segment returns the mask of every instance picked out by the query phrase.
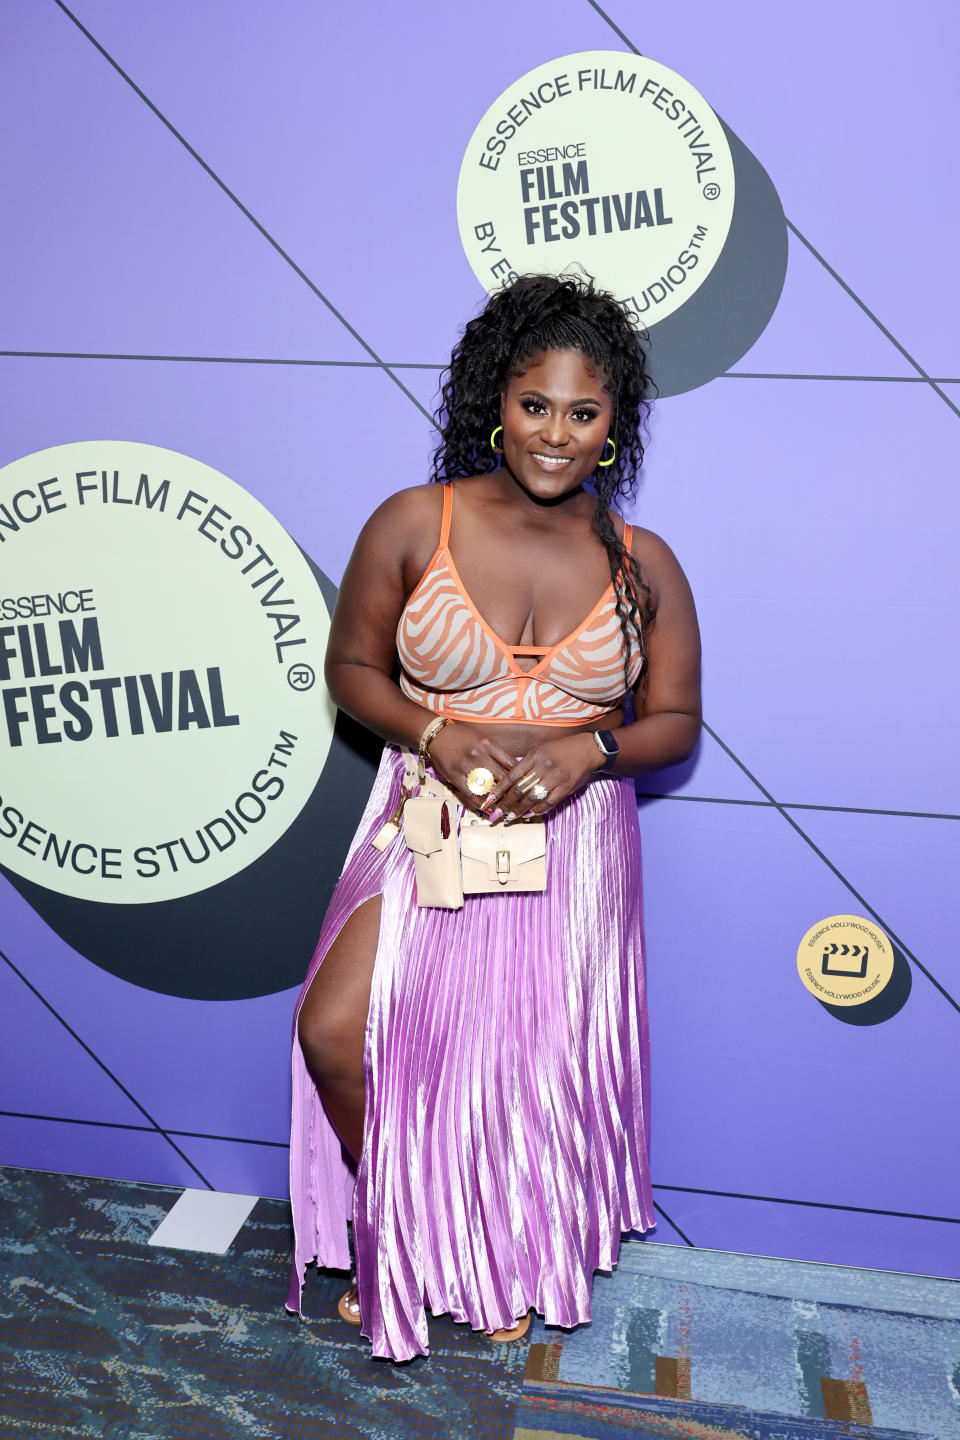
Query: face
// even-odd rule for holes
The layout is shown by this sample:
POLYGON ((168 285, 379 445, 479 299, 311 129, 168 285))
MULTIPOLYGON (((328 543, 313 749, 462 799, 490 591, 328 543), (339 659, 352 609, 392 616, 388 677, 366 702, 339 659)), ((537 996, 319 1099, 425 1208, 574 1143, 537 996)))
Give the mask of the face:
POLYGON ((571 492, 592 474, 603 453, 612 418, 611 393, 603 387, 597 369, 575 349, 545 351, 525 361, 519 373, 513 374, 501 396, 502 445, 505 465, 529 495, 541 500, 557 499, 571 492))

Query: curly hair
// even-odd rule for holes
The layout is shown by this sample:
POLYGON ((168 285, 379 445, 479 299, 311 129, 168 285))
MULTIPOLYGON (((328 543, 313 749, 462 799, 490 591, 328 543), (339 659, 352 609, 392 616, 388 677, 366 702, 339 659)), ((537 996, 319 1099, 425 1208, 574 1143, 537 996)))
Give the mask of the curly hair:
POLYGON ((466 325, 442 378, 440 403, 434 418, 441 437, 433 457, 432 479, 439 482, 496 470, 499 458, 490 448, 489 435, 500 422, 501 392, 522 361, 553 349, 574 349, 597 367, 601 383, 612 395, 613 410, 609 435, 616 448, 614 462, 590 476, 595 496, 593 528, 606 549, 625 646, 624 678, 628 690, 631 639, 646 660, 644 629, 654 621, 651 589, 614 529, 610 506, 616 497, 633 498, 644 453, 643 433, 655 387, 647 373, 643 337, 632 310, 593 283, 592 277, 567 274, 556 276, 537 274, 522 275, 492 295, 482 311, 466 325))

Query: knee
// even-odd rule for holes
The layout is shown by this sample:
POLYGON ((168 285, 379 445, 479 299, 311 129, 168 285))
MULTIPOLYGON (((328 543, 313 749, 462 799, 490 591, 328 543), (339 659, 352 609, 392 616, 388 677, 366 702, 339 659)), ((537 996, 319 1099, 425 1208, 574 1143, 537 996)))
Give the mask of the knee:
POLYGON ((363 1034, 358 1032, 354 1018, 333 1007, 321 1008, 304 1004, 298 1017, 297 1034, 307 1067, 318 1084, 340 1084, 362 1080, 363 1034))

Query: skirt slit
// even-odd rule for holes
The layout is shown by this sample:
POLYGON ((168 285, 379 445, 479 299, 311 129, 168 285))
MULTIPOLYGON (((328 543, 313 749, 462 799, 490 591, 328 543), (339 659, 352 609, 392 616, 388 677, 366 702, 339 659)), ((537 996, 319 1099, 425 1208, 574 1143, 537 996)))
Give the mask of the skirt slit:
POLYGON ((650 1229, 654 1222, 647 1153, 648 1065, 638 831, 633 783, 601 776, 547 816, 547 892, 467 897, 459 912, 416 908, 413 861, 400 836, 382 853, 369 843, 398 800, 403 761, 396 747, 386 746, 367 806, 337 884, 297 1006, 349 914, 376 893, 383 899, 364 1043, 365 1113, 361 1156, 354 1171, 325 1112, 304 1063, 294 1024, 291 1182, 296 1254, 287 1307, 299 1313, 306 1264, 350 1269, 349 1219, 364 1333, 376 1355, 401 1360, 429 1352, 426 1308, 487 1331, 511 1325, 532 1306, 551 1324, 567 1326, 589 1320, 591 1275, 616 1263, 621 1232, 650 1229))

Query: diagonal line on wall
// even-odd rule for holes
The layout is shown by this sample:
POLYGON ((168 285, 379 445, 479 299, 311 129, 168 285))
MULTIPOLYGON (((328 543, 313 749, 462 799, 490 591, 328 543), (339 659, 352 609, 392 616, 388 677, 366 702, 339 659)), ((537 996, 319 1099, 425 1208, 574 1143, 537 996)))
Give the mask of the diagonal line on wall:
POLYGON ((0 956, 12 971, 124 1095, 147 1120, 153 1132, 160 1135, 197 1176, 208 1189, 215 1189, 212 1185, 185 1153, 114 1073, 100 1058, 28 978, 4 952, 0 951, 0 956))
POLYGON ((171 1129, 168 1133, 184 1138, 193 1138, 226 1142, 232 1144, 254 1145, 264 1147, 289 1151, 290 1147, 289 1141, 274 1141, 256 1138, 237 1136, 229 1136, 204 1132, 193 1132, 176 1129, 171 1129))
POLYGON ((771 800, 733 797, 691 795, 672 792, 646 791, 636 790, 638 799, 677 801, 681 802, 784 809, 847 814, 860 814, 903 818, 950 821, 960 820, 960 814, 940 812, 920 812, 870 807, 862 807, 796 802, 775 802, 771 800))
POLYGON ((931 384, 935 386, 960 383, 958 377, 928 377, 924 375, 903 376, 877 375, 823 374, 808 372, 748 372, 731 370, 723 373, 718 379, 746 379, 835 381, 912 384, 931 384))
POLYGON ((680 1193, 728 1198, 833 1210, 941 1223, 960 1224, 960 1218, 836 1203, 807 1200, 732 1192, 694 1187, 655 1183, 652 1188, 680 1193))
MULTIPOLYGON (((746 766, 706 723, 704 728, 805 842, 894 941, 902 951, 959 1013, 960 1005, 909 949, 798 823, 759 781, 746 766)), ((785 217, 788 228, 895 347, 954 413, 960 416, 960 409, 931 378, 923 368, 791 221, 785 217)), ((636 56, 643 54, 594 0, 586 0, 636 56)))
POLYGON ((674 1230, 682 1239, 686 1245, 692 1248, 696 1248, 694 1243, 686 1234, 657 1201, 653 1201, 654 1208, 671 1226, 674 1230))
POLYGON ((820 803, 782 802, 786 809, 858 814, 866 814, 895 817, 953 821, 960 820, 960 815, 946 812, 918 812, 884 808, 829 805, 820 803))
POLYGON ((433 419, 420 402, 307 274, 177 129, 62 0, 52 0, 58 7, 149 109, 269 244, 382 370, 428 420, 433 419))
POLYGON ((36 358, 77 359, 107 361, 143 361, 154 362, 324 367, 333 368, 408 369, 440 371, 446 367, 441 363, 425 362, 397 362, 393 361, 268 357, 145 354, 112 352, 79 352, 12 350, 0 350, 0 357, 13 358, 36 358))
MULTIPOLYGON (((77 352, 13 349, 0 349, 0 358, 37 358, 213 364, 341 368, 360 368, 400 370, 408 369, 440 372, 446 368, 446 362, 421 362, 277 357, 146 354, 119 352, 77 352)), ((960 384, 960 377, 942 377, 869 375, 769 372, 726 371, 716 379, 787 380, 950 385, 960 384)))
POLYGON ((80 1125, 96 1128, 121 1130, 147 1134, 157 1133, 153 1126, 142 1124, 133 1124, 129 1122, 105 1121, 93 1119, 15 1111, 7 1109, 0 1109, 0 1116, 7 1118, 27 1119, 33 1121, 42 1121, 60 1124, 80 1125))
POLYGON ((928 383, 930 387, 959 418, 960 408, 940 387, 936 380, 932 379, 920 364, 825 258, 813 245, 809 239, 785 216, 788 228, 847 294, 905 359, 918 372, 918 378, 928 383))
MULTIPOLYGON (((774 1196, 654 1182, 651 1188, 676 1193, 709 1196, 875 1215, 883 1217, 912 1219, 939 1223, 960 1224, 960 1218, 897 1210, 783 1196, 774 1196)), ((105 1121, 0 1109, 0 1117, 15 1118, 151 1134, 156 1133, 152 1126, 113 1121, 105 1121)), ((289 1151, 289 1142, 267 1140, 202 1132, 171 1130, 169 1134, 187 1138, 195 1138, 234 1144, 253 1145, 289 1151)), ((695 1245, 660 1204, 654 1201, 655 1208, 690 1246, 695 1245)))
MULTIPOLYGON (((61 1124, 86 1126, 96 1128, 115 1129, 150 1134, 156 1133, 156 1127, 115 1121, 106 1121, 73 1116, 55 1115, 0 1109, 0 1116, 61 1124)), ((238 1144, 255 1145, 289 1151, 290 1146, 288 1141, 273 1141, 248 1137, 230 1136, 205 1132, 192 1132, 169 1128, 163 1133, 183 1138, 194 1138, 238 1144)))
POLYGON ((642 58, 642 54, 628 37, 614 22, 595 0, 586 1, 624 43, 632 53, 642 58))
POLYGON ((877 911, 843 874, 798 822, 749 769, 746 765, 707 723, 702 727, 734 762, 742 772, 843 885, 916 967, 934 986, 955 1010, 960 1014, 960 1004, 922 963, 877 911))
MULTIPOLYGON (((928 375, 922 366, 885 325, 793 222, 785 216, 786 227, 810 253, 903 357, 917 372, 917 378, 927 384, 959 418, 960 408, 940 387, 937 381, 928 375)), ((595 0, 586 0, 591 7, 619 37, 633 54, 639 57, 643 54, 595 0)))

